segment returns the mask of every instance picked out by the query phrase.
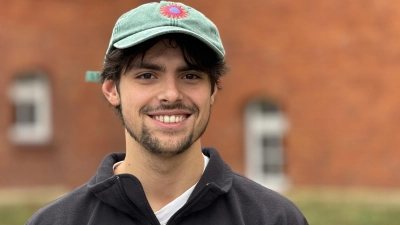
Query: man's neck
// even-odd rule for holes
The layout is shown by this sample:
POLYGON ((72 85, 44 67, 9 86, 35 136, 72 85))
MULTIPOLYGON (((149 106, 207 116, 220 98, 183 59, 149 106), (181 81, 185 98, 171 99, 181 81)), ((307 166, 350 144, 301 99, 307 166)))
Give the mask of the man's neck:
POLYGON ((134 148, 127 147, 126 157, 123 163, 116 168, 115 174, 126 173, 132 174, 138 178, 144 189, 147 198, 154 212, 158 211, 167 204, 179 196, 192 186, 197 183, 201 176, 204 168, 204 159, 201 150, 200 141, 196 141, 189 149, 179 155, 166 157, 153 154, 137 146, 134 148))

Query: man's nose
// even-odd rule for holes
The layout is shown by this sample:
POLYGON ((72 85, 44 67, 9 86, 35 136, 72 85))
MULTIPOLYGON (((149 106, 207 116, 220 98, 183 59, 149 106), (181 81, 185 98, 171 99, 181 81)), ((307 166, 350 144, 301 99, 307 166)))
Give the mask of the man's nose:
POLYGON ((158 96, 158 100, 163 102, 166 103, 173 103, 182 100, 182 94, 181 89, 179 83, 176 78, 175 78, 171 76, 171 77, 166 78, 161 84, 160 91, 158 96))

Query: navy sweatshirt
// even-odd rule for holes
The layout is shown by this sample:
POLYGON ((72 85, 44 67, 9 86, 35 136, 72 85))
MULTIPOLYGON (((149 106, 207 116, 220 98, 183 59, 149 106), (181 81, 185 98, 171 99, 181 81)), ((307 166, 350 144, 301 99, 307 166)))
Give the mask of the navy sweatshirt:
MULTIPOLYGON (((308 225, 307 221, 295 205, 289 200, 275 192, 262 186, 255 182, 233 172, 214 148, 204 148, 203 152, 210 160, 202 176, 186 204, 173 215, 167 224, 196 225, 298 225, 308 225)), ((124 159, 125 153, 112 153, 105 157, 96 174, 85 184, 58 199, 41 209, 32 216, 26 224, 31 225, 125 225, 160 225, 147 200, 140 182, 137 178, 129 174, 114 175, 113 164, 124 159)))

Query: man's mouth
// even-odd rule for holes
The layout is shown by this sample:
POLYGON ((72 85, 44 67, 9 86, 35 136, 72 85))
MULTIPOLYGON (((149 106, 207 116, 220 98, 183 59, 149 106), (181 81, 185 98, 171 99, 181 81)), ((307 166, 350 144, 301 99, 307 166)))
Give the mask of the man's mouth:
POLYGON ((189 115, 155 115, 157 116, 152 116, 152 118, 158 121, 165 123, 177 123, 182 121, 188 118, 189 115))

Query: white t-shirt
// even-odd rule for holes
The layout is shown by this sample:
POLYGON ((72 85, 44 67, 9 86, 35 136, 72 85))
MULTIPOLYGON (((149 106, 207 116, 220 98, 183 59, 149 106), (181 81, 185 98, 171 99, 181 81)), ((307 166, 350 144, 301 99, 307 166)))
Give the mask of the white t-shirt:
MULTIPOLYGON (((155 212, 155 214, 161 225, 165 225, 174 213, 178 211, 187 201, 189 197, 193 191, 197 183, 196 183, 181 195, 171 202, 166 205, 161 209, 159 211, 155 212)), ((209 161, 209 158, 203 154, 204 160, 204 164, 203 173, 209 161)), ((114 169, 124 161, 121 161, 114 164, 113 169, 116 170, 114 169)))

